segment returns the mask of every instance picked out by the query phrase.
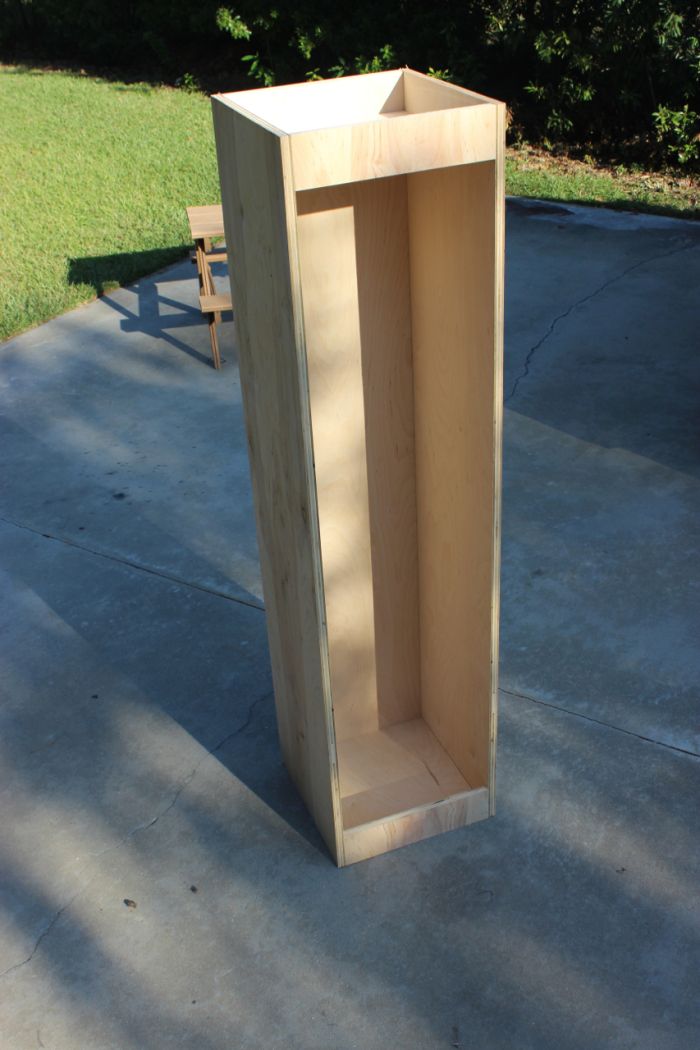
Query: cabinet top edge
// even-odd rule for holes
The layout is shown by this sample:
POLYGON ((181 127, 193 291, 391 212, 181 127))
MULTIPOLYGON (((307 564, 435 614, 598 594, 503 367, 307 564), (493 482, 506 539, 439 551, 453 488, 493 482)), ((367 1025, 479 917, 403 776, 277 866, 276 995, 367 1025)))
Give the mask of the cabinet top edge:
POLYGON ((380 123, 388 120, 411 123, 413 118, 447 110, 502 106, 497 100, 405 67, 387 71, 218 94, 212 96, 212 103, 228 108, 280 138, 380 123))

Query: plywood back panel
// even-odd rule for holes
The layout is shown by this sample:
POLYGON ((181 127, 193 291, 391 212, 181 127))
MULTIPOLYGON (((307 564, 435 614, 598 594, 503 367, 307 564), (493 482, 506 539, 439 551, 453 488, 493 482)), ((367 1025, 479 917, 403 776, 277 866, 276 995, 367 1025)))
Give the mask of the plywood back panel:
POLYGON ((327 669, 317 518, 309 431, 310 427, 298 288, 291 260, 295 255, 294 202, 289 183, 288 144, 214 99, 213 111, 229 266, 235 304, 239 358, 279 732, 286 763, 333 855, 343 864, 335 746, 327 669))
POLYGON ((420 703, 415 482, 406 185, 400 178, 297 194, 298 239, 309 378, 334 715, 338 739, 376 731, 379 727, 418 716, 420 703))
POLYGON ((495 383, 496 205, 496 165, 487 163, 408 176, 410 242, 419 570, 422 714, 424 718, 472 788, 489 784, 493 667, 492 638, 495 479, 498 452, 494 440, 495 383))
POLYGON ((407 193, 406 177, 397 177, 355 186, 355 246, 358 274, 358 294, 365 416, 375 634, 375 651, 380 729, 420 715, 420 662, 414 422, 407 193))

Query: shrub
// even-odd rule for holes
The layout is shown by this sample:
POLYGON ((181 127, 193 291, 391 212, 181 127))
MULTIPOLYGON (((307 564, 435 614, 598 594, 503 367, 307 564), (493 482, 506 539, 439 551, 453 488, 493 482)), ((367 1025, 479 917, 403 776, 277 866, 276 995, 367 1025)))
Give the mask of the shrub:
POLYGON ((138 75, 174 80, 187 75, 210 90, 239 88, 246 76, 263 85, 411 65, 508 101, 514 133, 534 141, 578 147, 586 153, 698 168, 697 115, 700 110, 700 8, 695 0, 440 0, 433 5, 406 0, 380 4, 375 0, 356 0, 351 10, 329 0, 236 0, 235 7, 217 0, 142 0, 119 5, 101 0, 0 0, 0 48, 6 57, 22 51, 33 56, 100 66, 137 66, 138 75))

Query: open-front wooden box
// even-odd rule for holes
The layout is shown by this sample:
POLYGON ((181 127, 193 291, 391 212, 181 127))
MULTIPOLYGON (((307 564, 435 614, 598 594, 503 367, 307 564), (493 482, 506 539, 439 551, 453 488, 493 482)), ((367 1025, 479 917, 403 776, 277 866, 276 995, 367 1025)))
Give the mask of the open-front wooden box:
POLYGON ((493 810, 497 649, 501 374, 504 105, 406 69, 362 76, 215 96, 213 108, 280 738, 286 763, 336 861, 341 866, 485 817, 493 810))

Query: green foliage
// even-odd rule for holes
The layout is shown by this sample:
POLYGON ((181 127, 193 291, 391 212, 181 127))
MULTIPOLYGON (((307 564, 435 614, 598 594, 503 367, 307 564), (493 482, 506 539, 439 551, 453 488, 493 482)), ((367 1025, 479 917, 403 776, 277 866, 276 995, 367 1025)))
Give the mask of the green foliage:
POLYGON ((500 20, 492 29, 492 37, 513 56, 513 73, 529 68, 532 72, 520 92, 517 79, 512 79, 515 115, 530 136, 579 143, 606 144, 611 149, 636 141, 651 148, 654 137, 654 113, 659 96, 672 100, 675 109, 698 99, 698 72, 700 68, 699 19, 697 4, 688 0, 604 0, 600 2, 530 4, 513 2, 514 20, 500 20), (529 6, 530 17, 524 17, 529 6))
POLYGON ((436 69, 431 66, 426 71, 427 75, 443 81, 449 82, 453 81, 454 78, 450 70, 444 69, 436 69))
POLYGON ((692 115, 700 111, 700 7, 697 0, 444 0, 432 5, 410 0, 379 6, 375 0, 356 0, 350 10, 327 0, 234 0, 235 7, 222 6, 221 0, 147 0, 121 5, 98 0, 0 0, 0 51, 43 47, 51 62, 66 57, 84 64, 111 65, 118 53, 121 64, 148 67, 154 76, 173 80, 185 71, 209 89, 226 90, 242 86, 246 77, 260 85, 344 75, 407 65, 508 101, 514 137, 556 145, 578 146, 586 152, 697 168, 699 162, 692 115))
POLYGON ((368 57, 362 54, 357 56, 348 62, 341 58, 337 63, 329 68, 329 74, 335 77, 339 77, 352 74, 374 73, 391 69, 396 66, 396 59, 393 47, 386 43, 379 50, 378 54, 368 57))
POLYGON ((658 140, 664 152, 665 157, 686 167, 700 158, 700 130, 699 126, 700 116, 685 104, 681 110, 673 110, 665 106, 660 106, 653 114, 654 123, 658 140))
POLYGON ((268 87, 274 85, 275 79, 273 71, 265 65, 258 52, 242 56, 242 61, 248 64, 249 75, 254 79, 259 82, 261 86, 268 87))
POLYGON ((196 78, 191 72, 186 72, 176 80, 176 85, 186 91, 193 92, 197 92, 201 91, 201 87, 196 78))
POLYGON ((251 27, 251 40, 259 47, 244 58, 254 79, 265 84, 381 70, 406 64, 508 100, 515 133, 551 146, 564 142, 593 150, 692 167, 699 161, 693 114, 700 106, 700 15, 695 0, 482 0, 445 0, 432 7, 405 0, 389 10, 358 0, 351 19, 322 0, 303 0, 287 5, 280 0, 272 7, 255 0, 242 0, 238 22, 251 27))
POLYGON ((233 39, 238 40, 248 40, 251 36, 251 30, 241 17, 230 9, 224 8, 219 8, 216 15, 216 23, 219 28, 230 34, 233 39))

